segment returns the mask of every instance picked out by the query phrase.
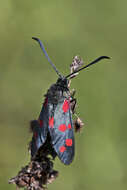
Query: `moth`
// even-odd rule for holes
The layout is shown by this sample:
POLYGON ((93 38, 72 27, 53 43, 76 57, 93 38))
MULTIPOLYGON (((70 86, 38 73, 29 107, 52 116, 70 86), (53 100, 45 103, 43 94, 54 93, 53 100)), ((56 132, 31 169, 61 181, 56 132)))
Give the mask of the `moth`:
POLYGON ((83 66, 83 61, 76 56, 73 61, 71 67, 71 73, 64 77, 57 69, 50 59, 40 39, 33 37, 32 39, 36 40, 39 44, 48 61, 56 72, 58 76, 56 83, 51 85, 46 94, 44 102, 38 119, 31 122, 31 127, 33 134, 32 140, 30 144, 31 158, 35 160, 36 156, 37 158, 40 153, 43 157, 45 153, 46 154, 50 154, 54 159, 57 155, 63 164, 68 165, 73 161, 75 150, 74 127, 76 132, 80 128, 83 123, 78 117, 74 123, 72 116, 75 112, 76 99, 74 97, 75 91, 70 91, 70 80, 76 76, 80 71, 98 62, 103 59, 110 59, 106 56, 102 56, 96 59, 92 62, 87 65, 83 66))

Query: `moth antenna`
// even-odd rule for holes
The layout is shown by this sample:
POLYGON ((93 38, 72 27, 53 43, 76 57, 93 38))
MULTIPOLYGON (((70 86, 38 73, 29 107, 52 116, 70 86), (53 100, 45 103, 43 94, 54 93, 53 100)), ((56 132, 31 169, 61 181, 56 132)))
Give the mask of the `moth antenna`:
POLYGON ((90 63, 79 69, 80 70, 75 71, 72 73, 66 76, 66 78, 70 77, 74 74, 77 73, 82 70, 92 65, 97 63, 98 62, 103 59, 110 59, 110 57, 106 56, 100 56, 100 57, 96 59, 90 63))
POLYGON ((59 77, 62 78, 62 76, 55 66, 50 59, 45 49, 43 44, 42 44, 41 40, 35 37, 32 37, 32 39, 37 41, 39 44, 43 52, 48 60, 48 61, 56 72, 59 77))

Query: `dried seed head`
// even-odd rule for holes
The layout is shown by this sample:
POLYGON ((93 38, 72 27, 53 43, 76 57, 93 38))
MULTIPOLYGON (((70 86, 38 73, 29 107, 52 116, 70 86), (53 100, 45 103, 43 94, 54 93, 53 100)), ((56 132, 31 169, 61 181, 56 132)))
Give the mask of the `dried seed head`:
POLYGON ((46 185, 53 182, 56 178, 58 175, 58 171, 53 170, 53 163, 49 157, 42 157, 37 160, 35 160, 31 161, 28 165, 22 168, 19 172, 17 176, 9 180, 9 183, 16 184, 16 186, 20 188, 21 187, 25 188, 27 190, 44 190, 46 189, 46 185))

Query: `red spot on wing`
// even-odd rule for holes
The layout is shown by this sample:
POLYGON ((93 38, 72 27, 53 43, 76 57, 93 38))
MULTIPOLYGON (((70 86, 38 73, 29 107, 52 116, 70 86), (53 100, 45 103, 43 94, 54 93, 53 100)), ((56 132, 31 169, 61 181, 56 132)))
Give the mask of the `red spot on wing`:
POLYGON ((34 138, 36 139, 38 134, 36 133, 38 132, 34 132, 34 138))
POLYGON ((68 110, 69 108, 69 103, 67 99, 65 99, 64 102, 62 109, 63 109, 63 110, 65 114, 68 110))
POLYGON ((68 146, 72 146, 72 139, 66 139, 66 145, 68 146))
POLYGON ((68 129, 71 129, 72 128, 70 122, 68 125, 68 129))
POLYGON ((60 150, 61 154, 62 153, 66 150, 66 147, 65 146, 61 146, 59 150, 60 150))
POLYGON ((61 124, 58 129, 60 130, 58 131, 64 132, 67 128, 65 124, 61 124))
POLYGON ((54 117, 49 117, 49 127, 52 128, 53 128, 54 124, 54 117))
POLYGON ((44 126, 43 125, 43 121, 41 120, 39 120, 40 127, 44 126))
POLYGON ((46 107, 48 102, 48 98, 46 97, 43 105, 45 106, 43 107, 46 107))

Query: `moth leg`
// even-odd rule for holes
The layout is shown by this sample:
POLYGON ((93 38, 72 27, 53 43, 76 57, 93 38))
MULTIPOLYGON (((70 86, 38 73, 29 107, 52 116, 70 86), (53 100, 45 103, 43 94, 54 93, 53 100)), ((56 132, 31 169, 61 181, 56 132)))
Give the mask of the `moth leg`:
POLYGON ((72 89, 70 92, 70 105, 72 113, 73 115, 75 113, 75 109, 77 101, 75 97, 74 99, 75 92, 76 93, 75 89, 72 89))
POLYGON ((77 90, 73 89, 70 91, 70 95, 72 99, 73 99, 76 93, 76 91, 77 90))
POLYGON ((70 100, 70 104, 72 113, 76 118, 74 121, 74 126, 75 132, 80 132, 84 124, 77 114, 76 112, 76 108, 77 102, 76 98, 74 98, 74 96, 76 92, 73 88, 70 92, 70 98, 71 96, 70 100))
POLYGON ((70 100, 70 104, 72 113, 74 114, 75 112, 76 105, 77 101, 76 98, 74 98, 70 100))
POLYGON ((77 114, 76 111, 75 107, 76 109, 76 104, 77 102, 75 98, 72 98, 70 102, 71 104, 71 110, 74 115, 76 118, 76 120, 74 120, 74 126, 75 132, 80 132, 84 124, 77 114))

